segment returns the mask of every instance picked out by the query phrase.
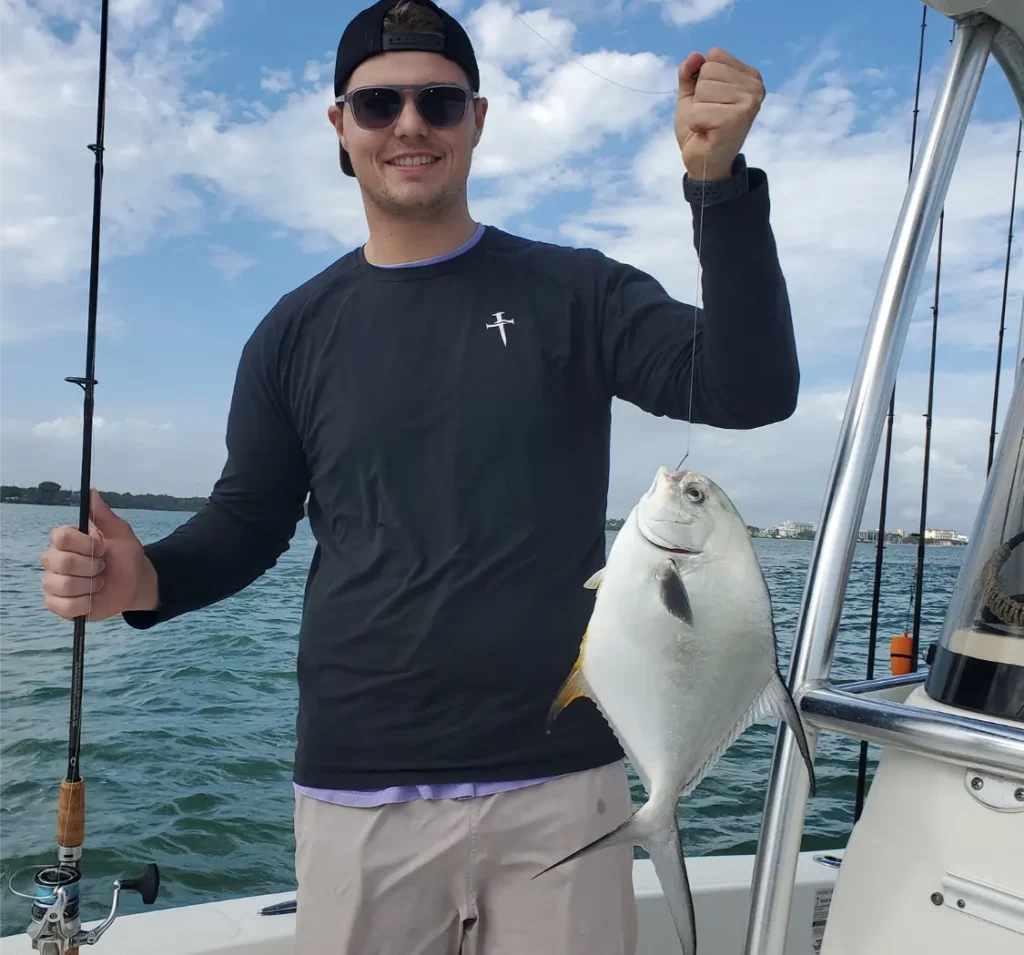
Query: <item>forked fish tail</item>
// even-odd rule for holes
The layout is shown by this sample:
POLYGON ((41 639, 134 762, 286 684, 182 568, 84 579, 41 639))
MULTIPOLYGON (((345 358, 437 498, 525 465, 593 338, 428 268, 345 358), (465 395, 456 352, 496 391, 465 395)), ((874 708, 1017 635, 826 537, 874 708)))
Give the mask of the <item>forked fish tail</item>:
POLYGON ((531 878, 536 878, 564 864, 602 848, 625 844, 641 846, 649 853, 680 942, 682 955, 696 955, 696 929, 693 902, 676 815, 674 801, 651 799, 617 828, 542 870, 531 878))

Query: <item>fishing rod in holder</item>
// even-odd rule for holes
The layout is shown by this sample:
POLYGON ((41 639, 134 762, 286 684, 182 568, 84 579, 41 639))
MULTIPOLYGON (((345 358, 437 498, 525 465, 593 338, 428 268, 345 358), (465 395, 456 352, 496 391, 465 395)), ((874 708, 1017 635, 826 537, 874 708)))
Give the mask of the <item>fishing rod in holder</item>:
POLYGON ((1018 127, 1013 180, 1011 195, 1009 223, 1007 233, 1007 242, 997 347, 991 420, 986 475, 990 472, 994 457, 999 397, 1000 379, 1008 290, 1013 235, 1013 222, 1016 209, 1016 199, 1022 132, 1024 121, 1018 120, 1018 127))
MULTIPOLYGON (((76 955, 80 946, 94 944, 114 922, 122 891, 138 891, 144 904, 151 905, 157 898, 160 880, 158 867, 150 862, 139 877, 114 880, 112 906, 105 920, 90 930, 81 929, 80 912, 81 862, 85 831, 85 790, 80 763, 85 630, 88 614, 74 618, 67 773, 61 782, 57 820, 57 864, 38 868, 33 877, 34 893, 30 895, 12 888, 15 895, 32 899, 30 926, 27 931, 34 950, 46 955, 76 955)), ((108 0, 101 0, 101 17, 96 141, 88 147, 94 154, 94 189, 85 376, 65 378, 83 389, 83 438, 78 530, 89 535, 91 471, 95 377, 95 353, 103 166, 108 24, 108 0)))
MULTIPOLYGON (((886 526, 896 389, 895 383, 890 395, 886 424, 883 464, 870 620, 866 679, 874 679, 876 662, 886 526)), ((928 7, 922 3, 922 10, 909 155, 908 182, 912 179, 913 174, 920 102, 924 49, 928 7)), ((866 792, 868 749, 868 741, 860 741, 855 796, 854 819, 859 820, 863 809, 866 792)))

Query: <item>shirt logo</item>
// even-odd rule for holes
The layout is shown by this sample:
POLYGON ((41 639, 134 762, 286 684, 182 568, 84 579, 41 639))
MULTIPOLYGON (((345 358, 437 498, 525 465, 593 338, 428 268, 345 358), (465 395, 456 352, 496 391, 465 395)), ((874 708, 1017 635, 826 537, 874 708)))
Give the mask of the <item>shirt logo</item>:
POLYGON ((495 322, 486 324, 486 328, 497 328, 501 337, 503 346, 507 347, 507 342, 505 326, 514 324, 514 320, 505 318, 503 310, 492 314, 495 322))

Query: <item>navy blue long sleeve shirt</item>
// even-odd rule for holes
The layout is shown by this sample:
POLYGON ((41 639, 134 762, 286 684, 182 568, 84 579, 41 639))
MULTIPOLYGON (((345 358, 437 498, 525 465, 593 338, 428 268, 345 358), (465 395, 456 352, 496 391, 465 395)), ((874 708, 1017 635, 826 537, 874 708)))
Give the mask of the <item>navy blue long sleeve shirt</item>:
POLYGON ((158 574, 160 609, 124 615, 139 630, 236 594, 272 567, 289 545, 308 495, 308 517, 318 543, 307 579, 299 642, 296 783, 318 787, 366 788, 413 783, 529 778, 590 768, 623 755, 607 725, 587 701, 569 708, 546 735, 546 712, 577 655, 595 596, 582 583, 604 563, 611 402, 616 396, 657 415, 729 429, 752 429, 785 419, 796 408, 799 374, 789 302, 772 232, 767 177, 752 167, 748 193, 705 207, 702 244, 704 307, 695 324, 692 306, 675 301, 652 276, 597 252, 530 241, 490 227, 471 249, 447 261, 413 268, 376 268, 356 249, 280 300, 248 339, 240 360, 227 423, 227 462, 206 506, 171 535, 145 548, 158 574))

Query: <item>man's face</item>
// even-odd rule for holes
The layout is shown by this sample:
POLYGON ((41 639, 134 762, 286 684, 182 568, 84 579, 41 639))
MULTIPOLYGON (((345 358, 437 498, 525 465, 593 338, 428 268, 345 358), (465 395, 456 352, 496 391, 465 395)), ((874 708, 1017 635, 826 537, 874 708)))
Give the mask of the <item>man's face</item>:
MULTIPOLYGON (((349 104, 330 106, 329 116, 349 157, 364 194, 383 211, 393 214, 429 217, 464 197, 471 163, 472 152, 482 132, 487 105, 485 100, 471 101, 463 119, 455 126, 443 128, 428 125, 417 110, 414 94, 406 90, 402 110, 393 125, 381 130, 363 128, 355 121, 349 104), (421 164, 408 164, 417 158, 430 160, 421 164)), ((400 51, 378 55, 361 64, 352 74, 345 92, 369 86, 414 86, 436 84, 454 84, 469 89, 466 75, 460 67, 439 54, 419 51, 400 51)))

